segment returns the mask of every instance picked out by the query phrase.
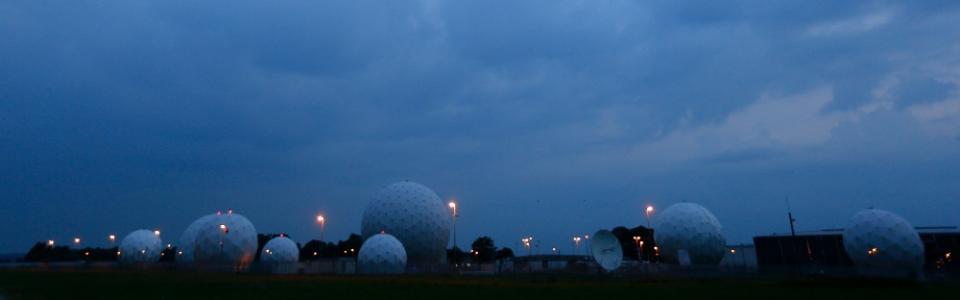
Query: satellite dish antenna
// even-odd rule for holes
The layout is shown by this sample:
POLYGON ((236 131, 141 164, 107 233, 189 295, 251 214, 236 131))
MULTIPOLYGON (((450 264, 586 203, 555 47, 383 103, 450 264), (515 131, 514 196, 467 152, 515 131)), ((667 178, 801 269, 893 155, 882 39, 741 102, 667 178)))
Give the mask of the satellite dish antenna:
POLYGON ((607 230, 600 230, 595 233, 591 242, 591 252, 596 262, 606 271, 611 272, 615 270, 621 265, 623 258, 623 254, 620 243, 616 236, 611 232, 607 230))

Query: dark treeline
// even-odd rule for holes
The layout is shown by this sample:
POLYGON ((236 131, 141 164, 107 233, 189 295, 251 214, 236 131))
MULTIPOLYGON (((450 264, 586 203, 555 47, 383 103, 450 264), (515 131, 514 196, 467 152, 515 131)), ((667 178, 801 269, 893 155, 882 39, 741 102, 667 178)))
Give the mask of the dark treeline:
MULTIPOLYGON (((89 247, 76 249, 65 246, 50 246, 45 242, 38 242, 25 255, 24 260, 30 262, 83 261, 116 261, 118 247, 102 248, 95 248, 89 247)), ((640 258, 649 261, 654 261, 658 260, 652 229, 641 226, 630 228, 619 226, 611 230, 620 242, 623 251, 624 259, 633 260, 640 258), (643 241, 642 248, 638 245, 643 241)), ((317 240, 311 240, 302 245, 298 243, 300 250, 300 260, 304 261, 345 257, 356 257, 364 240, 359 234, 350 234, 347 239, 334 242, 328 242, 317 240)), ((460 264, 468 261, 478 263, 485 263, 514 257, 513 249, 506 247, 501 248, 497 247, 493 239, 487 236, 481 236, 473 241, 469 249, 465 250, 455 247, 447 250, 447 261, 452 264, 460 264)), ((258 234, 258 248, 255 261, 259 261, 264 245, 270 240, 282 234, 258 234)), ((161 257, 161 262, 172 262, 176 260, 177 247, 168 247, 163 250, 161 257)))
POLYGON ((37 242, 28 252, 23 259, 29 262, 45 262, 68 261, 113 261, 117 260, 118 247, 104 248, 93 248, 89 247, 77 249, 72 249, 66 246, 50 246, 44 242, 37 242))
MULTIPOLYGON (((117 257, 118 247, 100 248, 86 247, 77 249, 64 246, 50 246, 46 243, 42 242, 38 242, 33 246, 23 258, 24 261, 31 262, 50 262, 73 261, 88 261, 92 262, 97 261, 116 261, 117 257)), ((171 262, 175 260, 176 248, 171 247, 167 247, 162 250, 160 258, 160 262, 171 262)))
POLYGON ((363 243, 363 238, 357 234, 350 234, 348 238, 335 243, 316 240, 312 240, 303 245, 300 250, 300 261, 306 261, 326 258, 347 257, 354 257, 358 254, 359 250, 363 243))
POLYGON ((487 236, 481 236, 472 242, 471 247, 469 251, 465 251, 456 246, 447 250, 447 259, 449 264, 458 265, 468 261, 476 263, 485 263, 497 260, 511 258, 514 256, 513 250, 507 247, 501 248, 496 247, 494 240, 487 236))

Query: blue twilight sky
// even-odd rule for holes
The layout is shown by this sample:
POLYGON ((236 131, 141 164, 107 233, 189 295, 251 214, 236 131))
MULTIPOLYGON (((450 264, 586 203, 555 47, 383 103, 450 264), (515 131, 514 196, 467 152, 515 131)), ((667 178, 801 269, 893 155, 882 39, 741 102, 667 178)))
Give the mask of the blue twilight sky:
POLYGON ((123 234, 139 228, 161 228, 166 241, 175 241, 190 220, 227 207, 249 217, 260 232, 287 232, 300 242, 319 235, 312 216, 321 211, 328 215, 327 237, 339 239, 359 230, 361 214, 371 194, 391 182, 410 178, 460 202, 459 237, 461 246, 483 233, 514 249, 522 235, 540 236, 542 249, 555 245, 569 252, 571 235, 615 226, 644 224, 641 208, 649 202, 660 208, 682 201, 701 203, 717 216, 730 243, 749 242, 753 235, 787 231, 785 198, 789 197, 800 230, 842 227, 854 211, 871 206, 895 211, 917 225, 958 225, 960 208, 960 2, 954 1, 406 1, 9 1, 0 2, 0 237, 0 252, 24 252, 34 241, 82 236, 86 245, 103 245, 108 232, 123 234))

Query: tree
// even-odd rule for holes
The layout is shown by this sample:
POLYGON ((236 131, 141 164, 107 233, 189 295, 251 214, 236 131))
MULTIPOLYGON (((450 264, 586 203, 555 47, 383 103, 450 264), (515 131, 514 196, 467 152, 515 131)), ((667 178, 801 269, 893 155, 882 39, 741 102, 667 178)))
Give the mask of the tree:
POLYGON ((451 249, 447 249, 447 259, 449 264, 457 265, 462 264, 466 257, 466 253, 458 247, 455 246, 451 249))
POLYGON ((623 226, 619 226, 610 231, 617 237, 623 252, 624 259, 638 260, 641 252, 644 260, 655 260, 655 257, 653 248, 655 245, 653 230, 643 226, 639 226, 629 229, 623 226), (638 251, 638 241, 633 239, 635 235, 643 241, 642 251, 638 251))
POLYGON ((337 250, 335 246, 331 243, 327 243, 322 241, 316 240, 311 240, 302 246, 300 252, 300 261, 313 260, 322 258, 337 257, 337 250))
POLYGON ((487 236, 481 236, 476 239, 471 245, 472 255, 477 261, 482 262, 487 262, 492 261, 496 257, 496 253, 497 249, 494 243, 493 239, 487 236))
POLYGON ((363 238, 357 234, 352 234, 345 240, 338 241, 335 245, 333 242, 327 242, 316 240, 311 240, 302 246, 300 252, 300 261, 325 258, 346 257, 355 257, 359 252, 359 250, 363 243, 363 238))
POLYGON ((82 256, 77 251, 72 251, 66 246, 50 246, 44 242, 37 242, 25 256, 25 261, 36 262, 59 261, 70 261, 81 260, 82 256))
POLYGON ((620 243, 624 259, 631 260, 637 260, 637 255, 636 248, 629 229, 623 226, 617 226, 611 230, 611 231, 620 243))
POLYGON ((511 248, 507 247, 505 247, 496 251, 496 253, 495 258, 499 260, 501 259, 512 258, 514 257, 514 254, 511 248))
MULTIPOLYGON (((164 247, 161 253, 160 261, 163 262, 174 262, 176 259, 177 248, 175 247, 164 247)), ((114 257, 116 257, 115 254, 114 257)))
POLYGON ((46 244, 41 242, 37 242, 27 253, 25 256, 25 261, 32 262, 39 262, 48 260, 48 253, 51 248, 46 244))
POLYGON ((346 256, 355 257, 358 253, 363 244, 364 240, 360 235, 356 234, 351 234, 347 240, 339 241, 337 247, 339 251, 338 255, 342 256, 346 256))

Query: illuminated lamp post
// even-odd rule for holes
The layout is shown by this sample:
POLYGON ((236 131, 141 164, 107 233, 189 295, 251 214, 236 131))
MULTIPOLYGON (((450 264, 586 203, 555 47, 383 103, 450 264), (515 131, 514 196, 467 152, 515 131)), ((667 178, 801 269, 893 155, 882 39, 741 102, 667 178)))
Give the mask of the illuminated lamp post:
POLYGON ((521 239, 521 245, 526 248, 527 248, 528 252, 528 256, 531 256, 532 254, 532 250, 533 236, 529 236, 521 239))
POLYGON ((641 261, 642 259, 641 248, 642 250, 641 246, 642 240, 641 236, 634 236, 631 238, 635 241, 636 249, 638 257, 638 261, 641 261))
POLYGON ((320 238, 321 242, 322 241, 324 240, 325 226, 325 218, 322 214, 318 214, 316 217, 316 221, 319 223, 321 231, 320 238))
POLYGON ((574 249, 573 254, 576 255, 578 251, 580 242, 582 238, 579 236, 575 236, 573 237, 574 247, 575 245, 574 249))
POLYGON ((648 230, 651 226, 650 221, 650 215, 654 213, 654 208, 652 205, 648 205, 645 209, 644 213, 647 222, 647 226, 648 230))
POLYGON ((457 248, 457 243, 456 224, 458 215, 457 210, 457 206, 455 198, 451 198, 451 199, 448 204, 448 206, 451 211, 452 220, 453 234, 452 232, 453 238, 453 248, 457 248))

